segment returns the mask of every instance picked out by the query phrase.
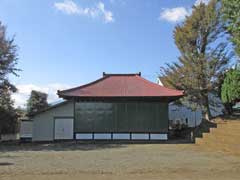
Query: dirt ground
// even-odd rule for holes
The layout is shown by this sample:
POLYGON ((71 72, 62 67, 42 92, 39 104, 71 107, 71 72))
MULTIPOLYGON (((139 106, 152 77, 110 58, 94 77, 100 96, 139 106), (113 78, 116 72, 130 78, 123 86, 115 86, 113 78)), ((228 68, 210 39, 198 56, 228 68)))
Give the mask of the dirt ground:
POLYGON ((115 180, 130 179, 135 180, 148 179, 159 179, 168 180, 172 179, 187 180, 196 180, 200 179, 211 180, 236 180, 240 178, 240 157, 228 154, 224 154, 220 152, 209 152, 203 150, 194 144, 97 144, 84 144, 66 143, 62 144, 37 144, 33 145, 27 144, 19 146, 11 145, 0 145, 0 180, 43 180, 48 179, 67 180, 77 180, 81 179, 88 180, 92 179, 97 180, 115 180))

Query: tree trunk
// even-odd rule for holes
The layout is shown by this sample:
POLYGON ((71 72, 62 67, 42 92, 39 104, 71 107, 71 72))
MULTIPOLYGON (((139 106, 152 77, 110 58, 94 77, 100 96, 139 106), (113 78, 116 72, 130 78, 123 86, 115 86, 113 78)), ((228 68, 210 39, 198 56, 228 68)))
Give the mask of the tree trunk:
POLYGON ((210 110, 209 103, 208 93, 207 93, 203 95, 203 116, 206 120, 210 121, 212 117, 211 114, 210 110))
POLYGON ((212 119, 211 112, 210 111, 209 104, 206 105, 205 115, 205 119, 209 121, 212 119))

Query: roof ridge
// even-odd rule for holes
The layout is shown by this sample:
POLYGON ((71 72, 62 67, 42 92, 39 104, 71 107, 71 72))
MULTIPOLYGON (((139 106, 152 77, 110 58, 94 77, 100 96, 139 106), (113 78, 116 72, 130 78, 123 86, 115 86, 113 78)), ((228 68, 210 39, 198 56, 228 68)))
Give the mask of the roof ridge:
POLYGON ((107 73, 103 72, 103 76, 141 76, 141 72, 137 73, 107 73))

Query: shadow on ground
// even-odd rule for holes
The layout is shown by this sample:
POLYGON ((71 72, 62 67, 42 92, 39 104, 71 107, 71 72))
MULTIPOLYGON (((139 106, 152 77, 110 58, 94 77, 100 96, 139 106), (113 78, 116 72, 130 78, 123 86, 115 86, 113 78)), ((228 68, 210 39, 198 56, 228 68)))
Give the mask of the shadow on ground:
POLYGON ((4 144, 0 145, 0 152, 22 151, 80 151, 78 150, 83 151, 98 150, 110 148, 124 148, 125 146, 126 145, 118 144, 102 144, 104 143, 98 144, 93 144, 81 143, 73 141, 74 142, 67 142, 47 143, 26 143, 4 144))
POLYGON ((53 142, 45 143, 47 142, 37 143, 30 143, 32 142, 24 143, 19 142, 11 143, 0 143, 0 152, 27 151, 84 151, 99 150, 113 148, 124 148, 129 146, 132 144, 186 144, 193 143, 188 140, 184 139, 174 139, 176 140, 160 141, 77 141, 53 142))
POLYGON ((14 163, 4 162, 0 162, 0 166, 7 166, 14 165, 14 163))

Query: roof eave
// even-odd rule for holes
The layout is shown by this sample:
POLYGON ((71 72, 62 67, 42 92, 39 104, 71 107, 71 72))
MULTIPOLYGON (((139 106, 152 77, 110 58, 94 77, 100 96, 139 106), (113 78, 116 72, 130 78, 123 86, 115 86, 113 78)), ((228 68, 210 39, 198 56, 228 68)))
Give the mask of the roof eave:
POLYGON ((171 102, 176 100, 184 96, 184 95, 166 96, 77 96, 63 95, 58 96, 67 100, 87 101, 124 101, 122 100, 129 101, 166 101, 171 102))

